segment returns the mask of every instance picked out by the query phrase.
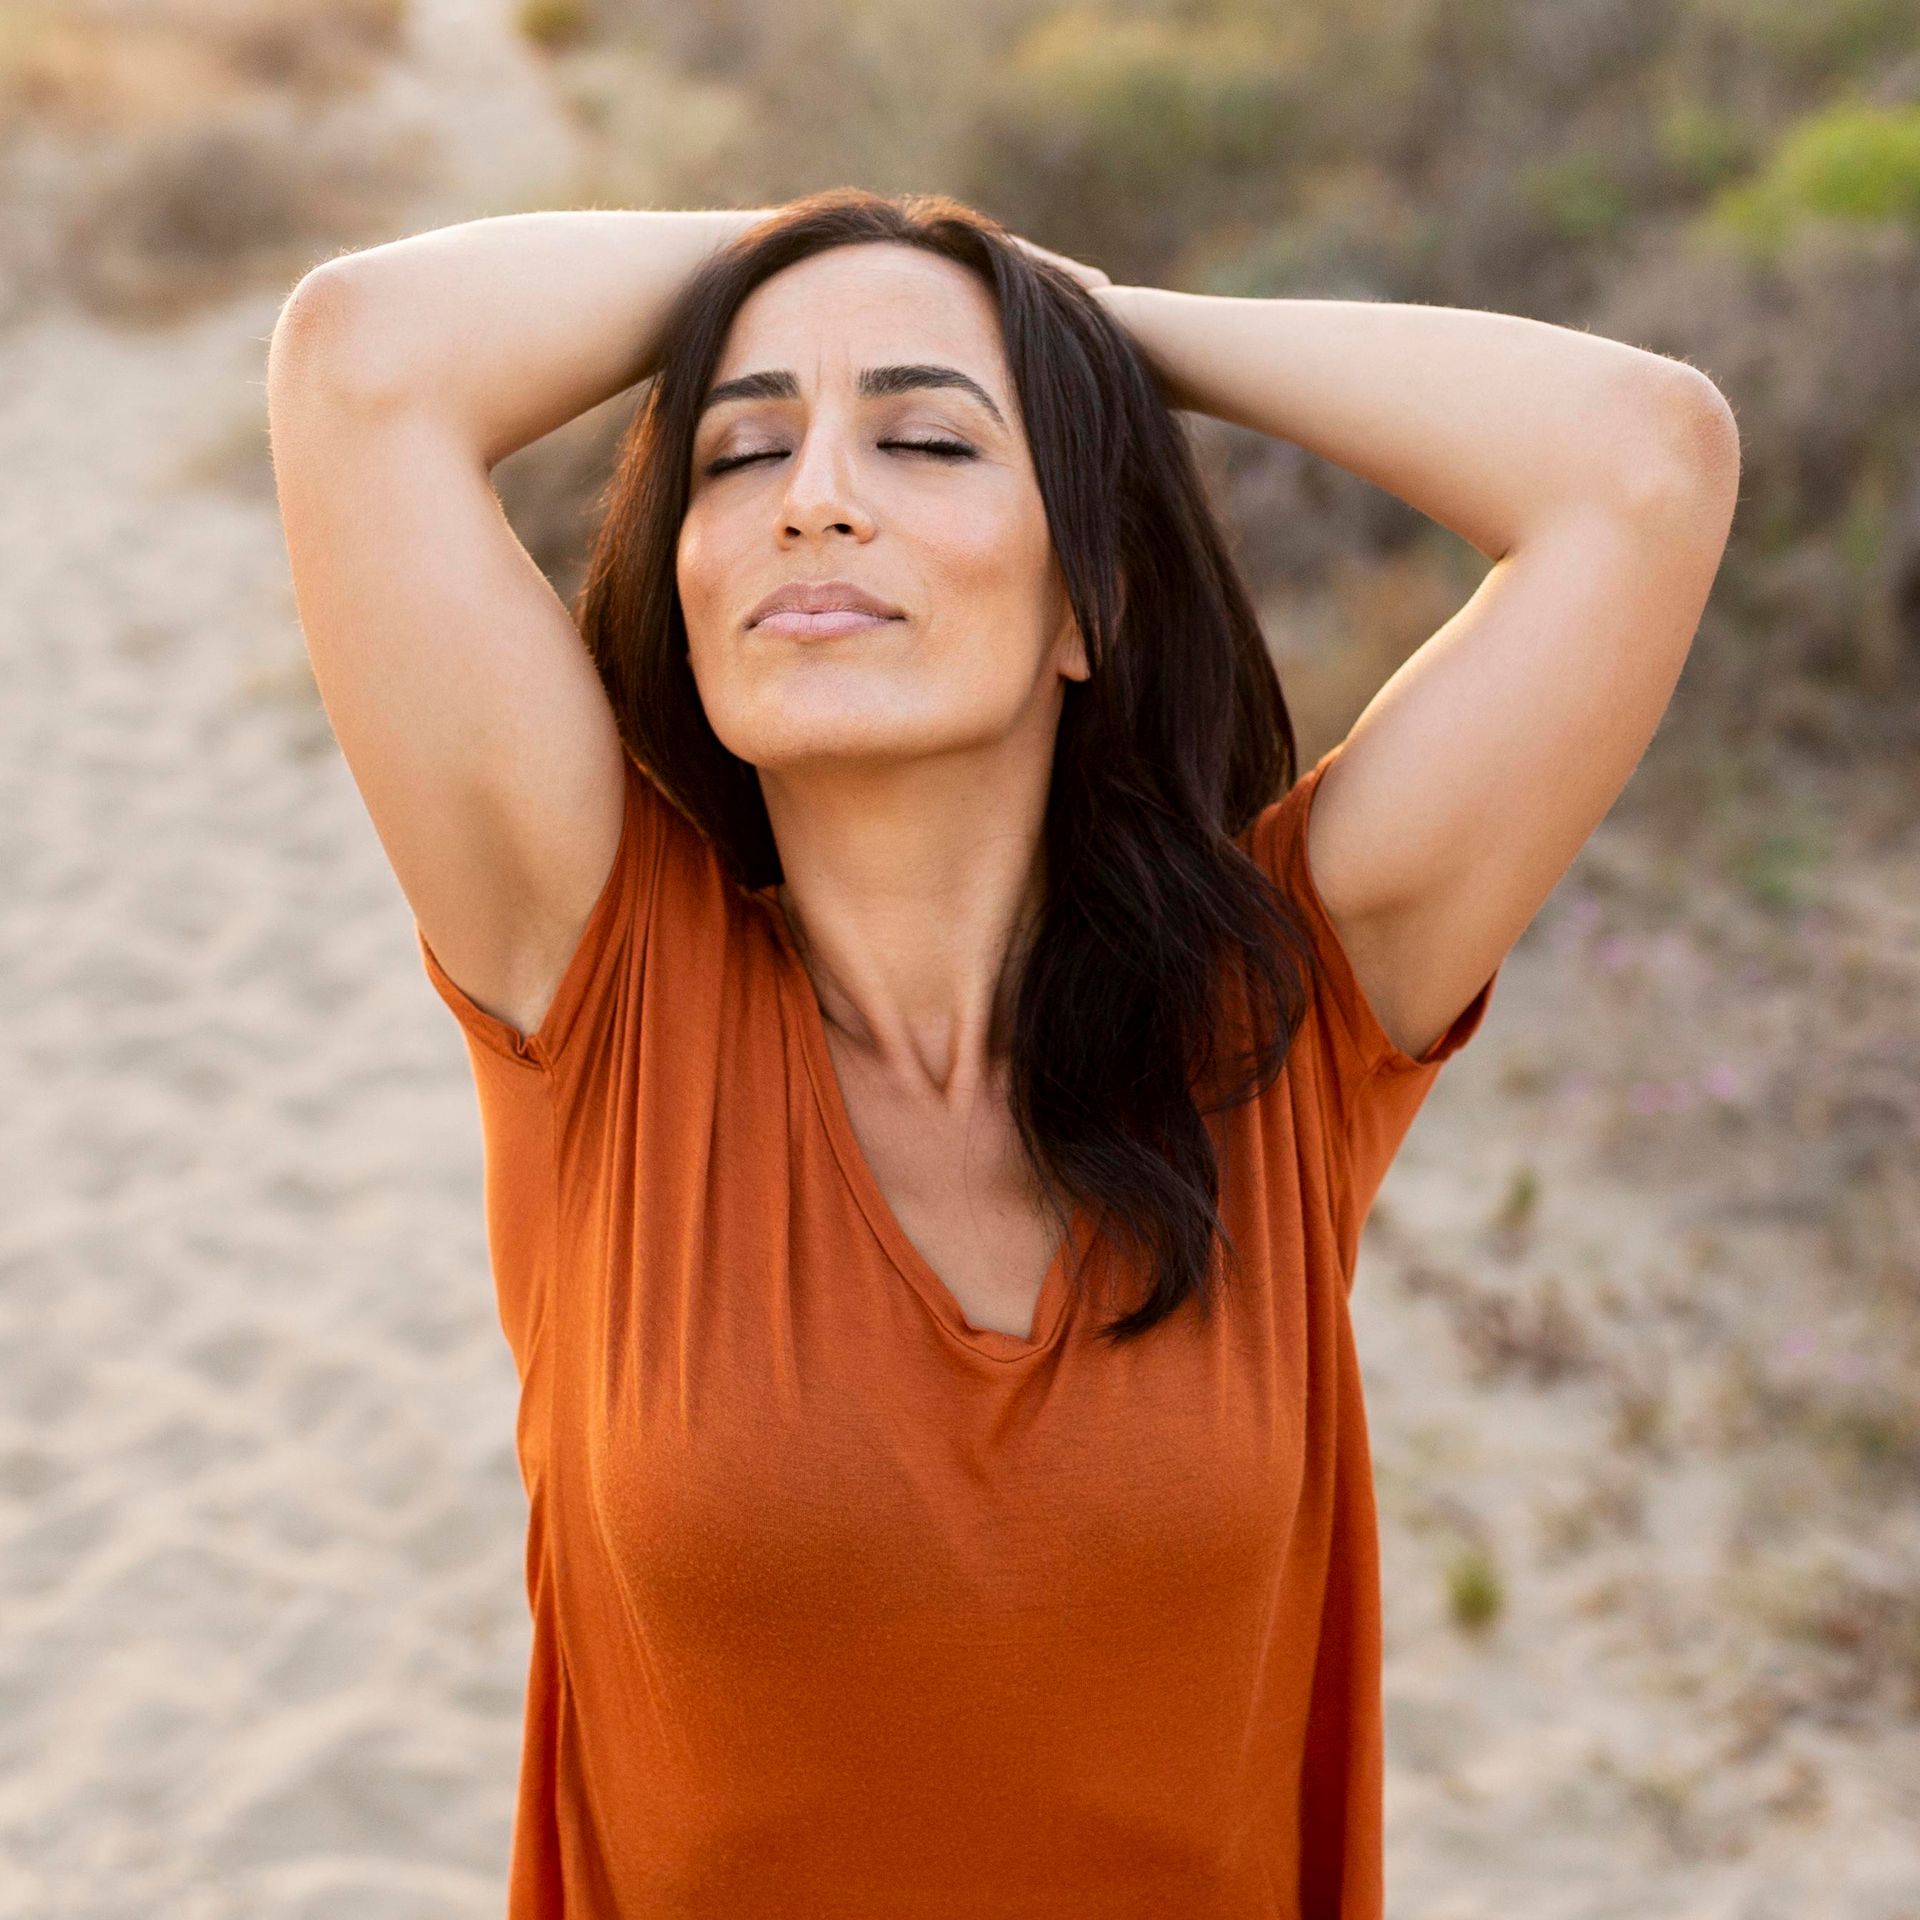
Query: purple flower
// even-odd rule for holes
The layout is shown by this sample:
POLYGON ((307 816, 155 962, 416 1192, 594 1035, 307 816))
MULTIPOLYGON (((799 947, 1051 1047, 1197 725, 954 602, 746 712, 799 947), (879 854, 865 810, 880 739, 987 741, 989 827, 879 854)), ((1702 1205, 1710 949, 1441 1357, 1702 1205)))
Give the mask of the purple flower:
POLYGON ((1730 1063, 1721 1061, 1708 1068, 1702 1076, 1702 1085, 1709 1096, 1716 1100, 1729 1101, 1736 1099, 1742 1090, 1742 1081, 1739 1071, 1730 1063))

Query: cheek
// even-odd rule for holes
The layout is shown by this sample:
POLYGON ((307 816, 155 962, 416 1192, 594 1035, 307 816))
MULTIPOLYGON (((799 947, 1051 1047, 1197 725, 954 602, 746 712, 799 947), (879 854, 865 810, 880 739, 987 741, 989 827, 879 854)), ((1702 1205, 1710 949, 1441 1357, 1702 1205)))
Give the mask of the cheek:
POLYGON ((719 616, 716 604, 723 590, 724 574, 719 541, 715 537, 709 517, 695 510, 683 521, 676 550, 676 585, 690 635, 719 616))
POLYGON ((992 525, 948 530, 936 553, 944 573, 933 582, 945 632, 965 638, 947 664, 954 679, 986 695, 1021 699, 1048 666, 1049 641, 1057 618, 1053 556, 1045 525, 1000 517, 992 525))

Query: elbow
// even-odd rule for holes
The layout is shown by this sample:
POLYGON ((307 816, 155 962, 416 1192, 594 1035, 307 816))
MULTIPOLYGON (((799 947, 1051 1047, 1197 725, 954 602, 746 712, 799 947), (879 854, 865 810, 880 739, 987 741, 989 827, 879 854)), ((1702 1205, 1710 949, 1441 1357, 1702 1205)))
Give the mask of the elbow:
POLYGON ((270 406, 281 408, 301 392, 320 391, 336 402, 343 397, 377 395, 381 390, 364 296, 345 260, 330 260, 312 269, 301 279, 282 306, 268 343, 267 384, 270 406))
POLYGON ((1635 408, 1626 416, 1634 425, 1626 438, 1616 484, 1630 508, 1665 515, 1678 508, 1721 511, 1730 519, 1741 475, 1741 447, 1736 417, 1723 391, 1707 376, 1686 362, 1660 359, 1635 408))

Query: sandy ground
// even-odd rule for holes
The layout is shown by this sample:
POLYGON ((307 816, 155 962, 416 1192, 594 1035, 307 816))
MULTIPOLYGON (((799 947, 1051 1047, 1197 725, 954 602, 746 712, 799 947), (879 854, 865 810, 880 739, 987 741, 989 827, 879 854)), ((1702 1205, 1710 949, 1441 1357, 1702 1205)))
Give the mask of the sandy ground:
MULTIPOLYGON (((480 1210, 480 1142, 463 1046, 419 968, 410 922, 307 677, 261 436, 269 294, 140 334, 53 309, 0 333, 0 615, 8 694, 0 706, 1 1032, 0 1481, 0 1913, 26 1920, 450 1920, 502 1910, 527 1637, 511 1366, 493 1313, 480 1210)), ((1629 828, 1611 820, 1509 960, 1484 1030, 1441 1080, 1381 1195, 1355 1290, 1383 1513, 1388 1609, 1389 1889, 1403 1920, 1920 1918, 1920 1704, 1841 1632, 1813 1651, 1768 1623, 1776 1573, 1824 1552, 1912 1569, 1913 1486, 1897 1482, 1868 1543, 1818 1475, 1729 1395, 1729 1355, 1827 1352, 1843 1322, 1799 1326, 1812 1247, 1791 1219, 1726 1208, 1688 1145, 1759 1095, 1754 1071, 1718 1069, 1703 1018, 1722 984, 1684 932, 1646 942, 1611 923, 1607 876, 1636 862, 1629 828), (1652 1056, 1712 1094, 1648 1119, 1653 1145, 1624 1154, 1619 1114, 1646 1069, 1625 1056, 1624 973, 1652 1056), (1492 1577, 1504 1601, 1483 1631, 1460 1624, 1492 1577)), ((441 124, 448 172, 412 227, 516 202, 561 152, 536 87, 474 10, 436 6, 387 104, 441 124)))

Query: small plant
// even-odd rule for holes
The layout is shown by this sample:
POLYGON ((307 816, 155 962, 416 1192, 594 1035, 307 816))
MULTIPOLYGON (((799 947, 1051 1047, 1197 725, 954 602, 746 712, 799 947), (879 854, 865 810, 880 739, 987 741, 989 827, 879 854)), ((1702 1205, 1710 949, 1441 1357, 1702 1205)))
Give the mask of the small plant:
POLYGON ((1827 1447, 1843 1466, 1869 1485, 1912 1486, 1920 1476, 1920 1413, 1910 1395, 1871 1389, 1825 1396, 1808 1410, 1807 1425, 1813 1437, 1827 1447))
POLYGON ((1458 1627, 1471 1634, 1485 1634, 1505 1609, 1504 1584, 1490 1550, 1482 1543, 1470 1542, 1457 1549, 1447 1562, 1445 1576, 1450 1615, 1458 1627))
POLYGON ((1750 838, 1738 837, 1728 851, 1727 864, 1731 877, 1757 906, 1775 914, 1790 915, 1814 904, 1820 873, 1832 849, 1821 823, 1810 815, 1803 814, 1750 838))
MULTIPOLYGON (((1235 204, 1262 211, 1262 224, 1285 209, 1271 184, 1302 164, 1310 144, 1313 115, 1326 90, 1297 32, 1253 9, 1233 9, 1211 22, 1202 10, 1120 9, 1086 4, 1039 11, 997 67, 967 136, 969 193, 1025 231, 1046 231, 1050 221, 1079 235, 1083 256, 1109 262, 1189 245, 1197 219, 1208 225, 1235 204)), ((1275 259, 1264 272, 1311 273, 1305 262, 1275 259)))
POLYGON ((1561 1504, 1539 1503, 1534 1511, 1544 1554, 1550 1559, 1562 1559, 1590 1548, 1603 1534, 1628 1535, 1643 1530, 1646 1500, 1641 1482, 1625 1473, 1603 1473, 1574 1498, 1561 1504))
POLYGON ((1523 1238, 1536 1221, 1542 1189, 1542 1184, 1536 1169, 1530 1164, 1523 1163, 1512 1171, 1502 1202, 1493 1222, 1495 1234, 1503 1240, 1516 1241, 1523 1238))
POLYGON ((1807 1696, 1836 1718, 1853 1718, 1882 1691, 1902 1713, 1920 1713, 1920 1600, 1905 1579, 1868 1578, 1830 1561, 1782 1569, 1759 1602, 1762 1614, 1785 1639, 1805 1649, 1816 1664, 1803 1677, 1809 1689, 1807 1696))
POLYGON ((560 52, 575 46, 587 38, 593 25, 591 9, 586 0, 521 0, 515 16, 516 29, 524 40, 546 52, 560 52))
POLYGON ((1625 1781, 1629 1802, 1650 1821, 1670 1847, 1682 1854, 1693 1852, 1692 1817, 1701 1780, 1700 1772, 1653 1766, 1626 1774, 1625 1781))
POLYGON ((95 183, 70 215, 65 242, 67 277, 86 306, 129 323, 169 318, 248 286, 286 286, 331 243, 361 239, 380 231, 385 209, 422 179, 430 154, 418 131, 404 127, 376 139, 320 138, 270 100, 253 100, 221 113, 103 147, 95 183))
POLYGON ((1784 72, 1802 81, 1887 68, 1912 46, 1913 25, 1910 0, 1825 0, 1813 7, 1801 0, 1740 0, 1741 33, 1784 72))
POLYGON ((1612 1363, 1613 1441, 1619 1447, 1642 1453, 1661 1453, 1667 1444, 1671 1409, 1670 1374, 1663 1354, 1650 1350, 1637 1359, 1618 1358, 1612 1363))
POLYGON ((1586 1325, 1568 1303, 1559 1276, 1548 1273, 1526 1295, 1514 1296, 1493 1290, 1463 1291, 1451 1301, 1452 1328, 1476 1381, 1489 1381, 1517 1372, 1536 1386, 1548 1386, 1591 1369, 1593 1357, 1586 1325))

